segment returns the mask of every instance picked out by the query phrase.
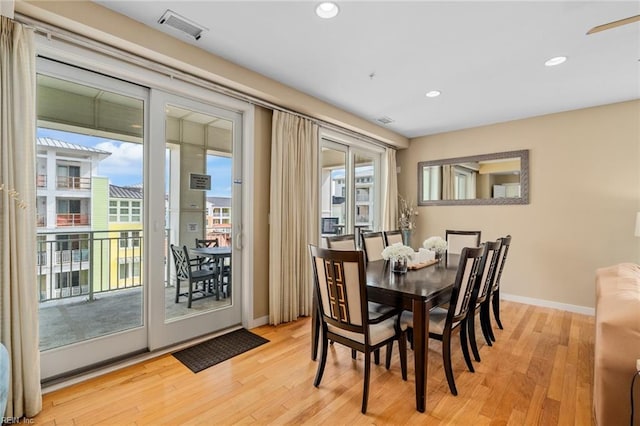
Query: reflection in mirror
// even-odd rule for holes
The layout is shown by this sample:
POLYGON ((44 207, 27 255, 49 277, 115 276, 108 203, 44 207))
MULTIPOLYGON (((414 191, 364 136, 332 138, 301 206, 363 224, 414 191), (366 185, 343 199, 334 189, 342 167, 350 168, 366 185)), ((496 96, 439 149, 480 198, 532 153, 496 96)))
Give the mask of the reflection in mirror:
POLYGON ((419 205, 483 204, 528 204, 528 150, 474 156, 423 162, 418 164, 418 192, 419 205))

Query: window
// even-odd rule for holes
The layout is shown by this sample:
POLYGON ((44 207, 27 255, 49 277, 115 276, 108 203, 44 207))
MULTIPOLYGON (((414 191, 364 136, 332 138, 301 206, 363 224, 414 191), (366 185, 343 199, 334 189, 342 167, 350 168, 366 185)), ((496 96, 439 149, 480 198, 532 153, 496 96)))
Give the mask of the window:
POLYGON ((119 243, 119 248, 125 248, 140 247, 141 241, 140 231, 133 231, 129 232, 120 232, 119 243))
POLYGON ((73 199, 57 199, 57 214, 77 214, 81 213, 81 201, 73 199))
POLYGON ((121 280, 129 278, 129 265, 126 263, 123 263, 119 264, 119 279, 121 279, 121 280))
POLYGON ((87 270, 83 271, 73 271, 58 273, 56 275, 56 283, 55 288, 58 289, 72 287, 79 287, 82 285, 87 285, 88 281, 87 270))
POLYGON ((119 202, 111 200, 113 201, 109 201, 109 221, 112 222, 117 222, 118 220, 118 203, 119 202))
POLYGON ((141 222, 141 216, 142 204, 140 201, 118 200, 109 200, 109 222, 116 222, 127 223, 132 222, 141 222))

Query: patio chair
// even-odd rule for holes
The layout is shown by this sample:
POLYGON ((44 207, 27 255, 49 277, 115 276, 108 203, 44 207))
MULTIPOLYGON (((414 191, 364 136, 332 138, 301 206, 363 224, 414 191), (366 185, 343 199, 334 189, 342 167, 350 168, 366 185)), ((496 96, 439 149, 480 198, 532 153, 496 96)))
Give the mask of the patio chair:
POLYGON ((176 272, 176 292, 175 303, 179 303, 180 296, 186 296, 188 300, 187 308, 191 308, 194 293, 198 292, 205 296, 209 293, 207 290, 215 280, 215 275, 213 270, 207 268, 201 269, 199 262, 193 263, 193 261, 189 256, 187 246, 180 247, 172 244, 170 246, 174 259, 176 272), (188 288, 187 292, 180 292, 181 281, 188 281, 188 288))

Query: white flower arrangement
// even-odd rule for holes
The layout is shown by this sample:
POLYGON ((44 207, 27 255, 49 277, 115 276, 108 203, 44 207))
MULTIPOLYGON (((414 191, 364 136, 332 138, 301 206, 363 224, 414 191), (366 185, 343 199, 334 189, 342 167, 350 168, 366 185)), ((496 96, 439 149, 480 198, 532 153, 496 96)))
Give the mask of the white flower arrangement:
POLYGON ((426 249, 431 250, 435 252, 440 254, 444 253, 447 249, 447 243, 442 237, 438 236, 434 236, 426 239, 423 243, 423 247, 426 249))
POLYGON ((383 259, 388 260, 397 260, 404 259, 408 261, 412 259, 415 253, 413 249, 400 243, 397 243, 390 246, 388 246, 382 251, 382 255, 383 259))

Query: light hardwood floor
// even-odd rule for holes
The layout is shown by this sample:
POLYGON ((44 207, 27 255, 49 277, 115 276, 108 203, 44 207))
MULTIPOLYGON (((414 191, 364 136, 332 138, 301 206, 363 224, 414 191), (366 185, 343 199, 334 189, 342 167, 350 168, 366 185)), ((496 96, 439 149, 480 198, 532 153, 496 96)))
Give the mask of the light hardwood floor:
POLYGON ((440 342, 430 341, 427 413, 420 413, 415 410, 412 352, 408 353, 409 381, 401 381, 397 344, 390 371, 381 366, 373 366, 367 415, 360 414, 363 372, 362 354, 353 362, 349 350, 336 344, 331 347, 323 380, 318 389, 312 385, 317 363, 310 360, 310 323, 309 318, 275 327, 265 326, 252 330, 271 342, 195 375, 169 354, 43 395, 43 410, 35 419, 36 424, 116 425, 195 424, 360 424, 493 425, 593 425, 591 413, 593 367, 594 317, 505 301, 501 306, 504 330, 494 329, 497 341, 492 348, 480 341, 481 363, 475 363, 476 373, 467 372, 459 347, 459 336, 455 333, 453 366, 459 394, 456 398, 449 393, 442 366, 440 342))

